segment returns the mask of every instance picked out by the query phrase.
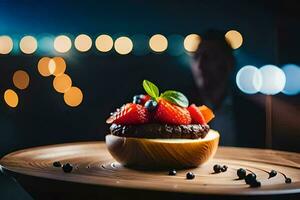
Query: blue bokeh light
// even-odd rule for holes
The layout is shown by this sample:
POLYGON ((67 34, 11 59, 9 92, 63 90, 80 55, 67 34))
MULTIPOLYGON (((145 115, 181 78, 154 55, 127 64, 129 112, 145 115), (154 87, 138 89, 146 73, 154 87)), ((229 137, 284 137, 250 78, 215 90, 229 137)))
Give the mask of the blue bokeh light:
POLYGON ((262 77, 260 71, 255 66, 247 65, 246 65, 239 70, 236 76, 236 83, 239 89, 243 92, 247 94, 253 94, 257 93, 260 89, 262 84, 262 77))
POLYGON ((280 92, 284 89, 286 81, 286 78, 284 73, 281 69, 274 65, 265 65, 259 69, 262 77, 262 84, 260 90, 261 93, 268 95, 274 95, 280 92))
POLYGON ((43 34, 45 35, 40 35, 38 38, 38 53, 42 54, 49 53, 47 54, 51 53, 54 53, 54 45, 53 47, 55 37, 49 34, 43 34))
POLYGON ((286 83, 284 88, 282 92, 287 95, 296 95, 300 93, 300 68, 298 65, 292 64, 287 64, 283 66, 282 69, 284 71, 286 78, 286 83))

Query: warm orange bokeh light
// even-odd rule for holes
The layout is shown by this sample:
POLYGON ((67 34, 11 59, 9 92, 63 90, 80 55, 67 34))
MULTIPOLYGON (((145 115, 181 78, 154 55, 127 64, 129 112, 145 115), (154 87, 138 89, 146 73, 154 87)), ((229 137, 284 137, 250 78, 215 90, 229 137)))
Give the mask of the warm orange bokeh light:
POLYGON ((197 34, 190 34, 186 36, 184 40, 184 47, 186 51, 191 52, 195 52, 197 49, 201 41, 201 37, 197 34))
POLYGON ((122 55, 125 55, 131 52, 133 48, 133 44, 130 38, 126 37, 122 36, 124 37, 118 37, 120 38, 116 39, 114 46, 116 51, 117 52, 122 55))
POLYGON ((53 74, 56 76, 58 76, 64 73, 66 69, 66 64, 65 60, 61 57, 54 57, 54 58, 50 60, 54 61, 54 63, 49 63, 56 66, 49 66, 50 71, 53 71, 53 74))
POLYGON ((41 75, 46 77, 51 75, 52 73, 53 75, 53 71, 50 70, 49 65, 51 58, 47 57, 44 57, 40 59, 38 63, 38 70, 41 75))
POLYGON ((18 96, 15 91, 14 91, 11 89, 7 89, 4 94, 4 99, 7 105, 13 108, 17 107, 19 100, 18 96))
POLYGON ((23 53, 27 54, 31 54, 35 52, 37 48, 38 44, 37 45, 37 40, 32 36, 26 36, 22 38, 19 45, 20 45, 20 48, 23 53))
POLYGON ((27 72, 22 70, 19 70, 15 72, 13 76, 13 82, 16 88, 17 87, 19 89, 26 89, 28 87, 30 79, 28 74, 27 72))
POLYGON ((243 38, 241 34, 242 33, 237 32, 239 31, 233 30, 228 31, 225 35, 226 41, 230 44, 233 49, 237 49, 241 46, 243 42, 243 38))
POLYGON ((166 37, 160 34, 156 34, 151 37, 149 41, 149 45, 152 50, 156 52, 162 52, 166 50, 168 46, 168 41, 166 37))
POLYGON ((92 42, 91 38, 87 35, 83 34, 77 36, 74 43, 75 47, 78 51, 84 52, 88 51, 91 47, 92 46, 92 42))
POLYGON ((8 54, 12 51, 13 47, 13 43, 12 39, 8 36, 2 35, 4 36, 0 36, 0 54, 8 54))
POLYGON ((69 37, 68 37, 64 35, 59 35, 61 36, 57 36, 54 41, 54 48, 57 52, 64 53, 68 52, 71 49, 72 43, 69 37))
POLYGON ((107 52, 111 50, 113 46, 113 39, 108 35, 101 35, 99 36, 98 36, 95 42, 96 47, 99 51, 103 52, 107 52))
POLYGON ((81 90, 79 88, 75 87, 71 87, 68 91, 64 93, 64 100, 66 104, 72 107, 76 107, 76 106, 80 105, 83 99, 83 94, 81 90))
POLYGON ((56 91, 62 93, 64 93, 70 89, 72 85, 72 81, 70 77, 66 74, 61 74, 63 75, 56 76, 53 81, 53 86, 56 91))

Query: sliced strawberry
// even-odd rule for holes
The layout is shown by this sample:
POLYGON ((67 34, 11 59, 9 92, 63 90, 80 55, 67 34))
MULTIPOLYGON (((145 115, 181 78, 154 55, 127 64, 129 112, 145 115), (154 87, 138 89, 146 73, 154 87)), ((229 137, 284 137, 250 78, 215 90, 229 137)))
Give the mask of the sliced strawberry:
POLYGON ((154 119, 160 122, 168 124, 182 125, 186 125, 191 123, 191 117, 187 109, 176 105, 172 104, 164 99, 160 98, 158 100, 158 104, 154 115, 154 119))
POLYGON ((206 123, 209 123, 215 116, 212 110, 206 106, 204 105, 203 105, 199 107, 199 109, 203 115, 205 119, 206 123))
POLYGON ((110 124, 113 123, 124 125, 130 125, 147 123, 149 120, 149 114, 146 108, 145 109, 142 105, 131 103, 127 103, 127 104, 123 106, 119 109, 111 116, 106 120, 106 123, 110 124))
POLYGON ((205 119, 203 115, 199 109, 195 104, 191 104, 188 108, 188 110, 192 118, 192 122, 194 123, 203 125, 207 123, 206 122, 205 119))

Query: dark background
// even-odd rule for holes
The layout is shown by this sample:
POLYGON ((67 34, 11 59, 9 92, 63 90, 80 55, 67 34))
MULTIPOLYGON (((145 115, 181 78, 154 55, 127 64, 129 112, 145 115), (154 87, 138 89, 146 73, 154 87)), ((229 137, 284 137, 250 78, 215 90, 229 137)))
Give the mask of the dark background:
MULTIPOLYGON (((1 97, 0 104, 0 157, 12 151, 28 147, 41 145, 76 141, 93 140, 103 140, 107 127, 104 122, 111 111, 125 102, 131 101, 133 95, 143 93, 141 83, 143 79, 148 79, 159 84, 160 88, 165 89, 174 88, 188 95, 195 86, 189 66, 190 58, 188 54, 184 53, 178 56, 173 56, 171 50, 159 54, 149 51, 144 55, 131 54, 122 56, 112 50, 108 53, 100 53, 93 44, 92 49, 85 53, 80 53, 73 47, 68 53, 60 54, 53 51, 46 52, 39 50, 32 55, 26 55, 22 53, 14 46, 14 52, 8 55, 0 55, 0 92, 1 96, 7 88, 13 88, 19 94, 19 105, 16 109, 9 108, 1 97), (63 100, 63 96, 55 91, 52 86, 53 77, 41 77, 37 70, 37 62, 43 56, 53 56, 58 55, 64 57, 67 63, 67 73, 72 77, 73 85, 78 86, 83 91, 84 99, 81 105, 75 108, 68 107, 63 100), (30 76, 30 86, 25 90, 17 90, 12 84, 12 74, 19 69, 26 70, 30 76)), ((139 33, 148 37, 159 32, 166 36, 179 35, 185 36, 191 33, 201 33, 212 28, 226 31, 232 29, 238 30, 243 35, 244 41, 242 47, 234 51, 237 61, 235 72, 244 65, 250 64, 259 67, 266 64, 274 64, 280 66, 287 63, 300 64, 299 47, 300 43, 299 8, 298 1, 235 1, 231 0, 223 1, 210 0, 196 1, 143 1, 139 0, 123 1, 47 1, 23 1, 1 0, 0 5, 0 35, 5 34, 10 35, 17 41, 27 34, 38 37, 44 34, 49 34, 53 35, 66 34, 73 40, 79 34, 83 33, 88 34, 94 41, 99 34, 111 34, 115 40, 120 34, 131 37, 139 33)), ((273 112, 273 148, 278 149, 300 152, 298 135, 300 126, 292 127, 280 120, 280 114, 273 112)), ((11 180, 4 176, 0 176, 0 199, 31 199, 28 195, 11 180)), ((299 95, 289 96, 278 94, 273 98, 286 103, 294 109, 300 111, 299 95)), ((262 95, 245 95, 237 90, 233 78, 232 84, 236 96, 243 98, 256 98, 262 95)), ((246 104, 240 104, 247 114, 247 108, 250 114, 244 116, 250 124, 255 115, 246 104)), ((264 147, 264 140, 256 143, 250 141, 236 146, 264 147)), ((264 130, 264 120, 257 127, 264 130)), ((263 103, 257 106, 264 110, 263 103)))

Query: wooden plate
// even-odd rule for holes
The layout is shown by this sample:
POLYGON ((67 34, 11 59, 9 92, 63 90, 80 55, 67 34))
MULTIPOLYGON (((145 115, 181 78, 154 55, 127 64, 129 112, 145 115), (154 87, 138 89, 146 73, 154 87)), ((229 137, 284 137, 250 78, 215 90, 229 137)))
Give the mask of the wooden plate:
MULTIPOLYGON (((82 185, 97 186, 97 189, 104 187, 118 189, 116 188, 130 189, 131 191, 140 190, 166 192, 174 194, 192 194, 198 197, 204 195, 230 195, 234 196, 257 195, 273 195, 292 194, 299 195, 300 191, 300 154, 286 152, 245 148, 223 147, 219 147, 215 158, 200 167, 187 170, 178 170, 176 176, 168 176, 168 171, 139 171, 123 167, 112 158, 103 142, 86 142, 84 143, 77 143, 56 145, 33 148, 19 151, 9 154, 0 160, 2 171, 11 174, 16 177, 33 177, 28 184, 27 189, 31 187, 36 182, 41 184, 41 180, 49 180, 52 185, 48 185, 45 191, 49 191, 52 186, 61 181, 65 184, 70 183, 78 183, 83 187, 82 185), (245 184, 244 180, 237 180, 236 170, 241 167, 246 168, 256 173, 258 180, 262 182, 262 187, 258 188, 251 188, 245 184), (53 161, 60 161, 62 164, 68 162, 74 164, 74 170, 70 173, 64 173, 61 168, 52 167, 53 161), (228 166, 228 170, 223 173, 214 174, 212 169, 215 163, 228 166), (192 180, 187 180, 185 174, 191 170, 197 176, 192 180), (275 177, 269 179, 267 172, 273 169, 279 172, 275 177), (292 179, 292 183, 286 185, 284 176, 281 173, 292 179)), ((26 181, 20 178, 22 186, 26 181)), ((80 186, 75 189, 80 192, 80 186)))

